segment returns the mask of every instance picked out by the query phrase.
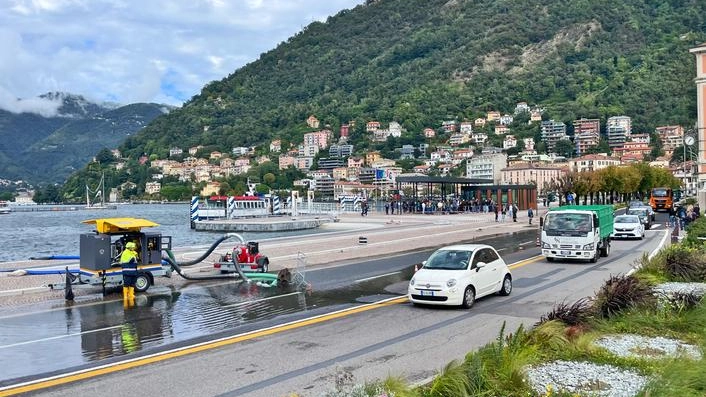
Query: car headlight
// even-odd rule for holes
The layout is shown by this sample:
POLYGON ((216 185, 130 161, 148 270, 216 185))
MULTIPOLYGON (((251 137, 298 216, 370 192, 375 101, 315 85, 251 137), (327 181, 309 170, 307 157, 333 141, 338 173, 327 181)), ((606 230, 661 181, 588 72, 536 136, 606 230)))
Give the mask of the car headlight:
POLYGON ((588 244, 583 246, 583 250, 593 250, 594 248, 594 243, 590 243, 592 244, 588 244))
POLYGON ((542 242, 542 248, 545 249, 551 249, 551 245, 548 243, 542 242))
POLYGON ((415 285, 415 280, 413 277, 410 281, 410 285, 413 286, 415 285))
POLYGON ((449 287, 450 288, 456 285, 457 281, 456 279, 449 279, 446 284, 448 288, 449 287))

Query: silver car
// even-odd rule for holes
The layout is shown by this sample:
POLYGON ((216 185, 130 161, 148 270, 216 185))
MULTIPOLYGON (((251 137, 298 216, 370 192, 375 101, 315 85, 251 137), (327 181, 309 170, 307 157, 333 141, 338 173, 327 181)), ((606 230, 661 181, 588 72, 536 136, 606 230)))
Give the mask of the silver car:
POLYGON ((630 204, 629 209, 637 208, 641 209, 642 208, 646 209, 650 218, 651 221, 655 221, 655 212, 653 208, 649 205, 641 202, 638 203, 640 204, 630 204))
POLYGON ((651 227, 651 219, 649 215, 648 209, 645 207, 634 207, 627 210, 625 215, 634 215, 639 217, 646 230, 649 230, 651 227))

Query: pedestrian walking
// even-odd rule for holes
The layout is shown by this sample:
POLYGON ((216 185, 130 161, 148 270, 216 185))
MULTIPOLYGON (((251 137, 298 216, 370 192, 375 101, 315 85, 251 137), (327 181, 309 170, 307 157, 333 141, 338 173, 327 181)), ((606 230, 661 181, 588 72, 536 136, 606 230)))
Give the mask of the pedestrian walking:
POLYGON ((512 216, 513 222, 517 222, 517 216, 518 208, 514 203, 511 207, 512 212, 512 216))
POLYGON ((502 207, 501 216, 501 223, 504 222, 507 214, 507 205, 503 205, 502 207))
POLYGON ((528 215, 529 223, 531 226, 534 215, 533 209, 530 206, 528 209, 528 215))
POLYGON ((499 210, 498 206, 495 206, 494 209, 495 218, 495 222, 499 222, 499 210))
POLYGON ((389 203, 386 202, 385 205, 385 211, 386 215, 389 215, 389 211, 390 207, 389 203))

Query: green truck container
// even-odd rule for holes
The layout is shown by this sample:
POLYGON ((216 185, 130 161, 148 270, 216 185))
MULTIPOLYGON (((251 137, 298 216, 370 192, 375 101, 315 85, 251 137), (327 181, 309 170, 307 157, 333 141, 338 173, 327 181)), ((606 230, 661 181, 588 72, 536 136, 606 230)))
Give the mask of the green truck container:
POLYGON ((614 210, 612 205, 565 205, 567 206, 555 207, 551 207, 549 211, 574 210, 586 210, 594 212, 598 217, 600 228, 600 238, 609 238, 613 231, 614 217, 614 210))

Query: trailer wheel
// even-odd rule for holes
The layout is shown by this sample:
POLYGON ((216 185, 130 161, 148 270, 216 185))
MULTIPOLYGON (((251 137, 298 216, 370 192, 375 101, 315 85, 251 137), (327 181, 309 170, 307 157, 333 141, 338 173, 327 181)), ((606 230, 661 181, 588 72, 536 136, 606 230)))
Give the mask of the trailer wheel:
POLYGON ((262 273, 267 273, 269 269, 269 261, 267 257, 260 257, 262 258, 258 258, 257 262, 258 266, 258 270, 262 273))
POLYGON ((143 273, 138 273, 135 283, 135 290, 138 292, 146 292, 149 288, 151 285, 151 278, 149 274, 143 273))

